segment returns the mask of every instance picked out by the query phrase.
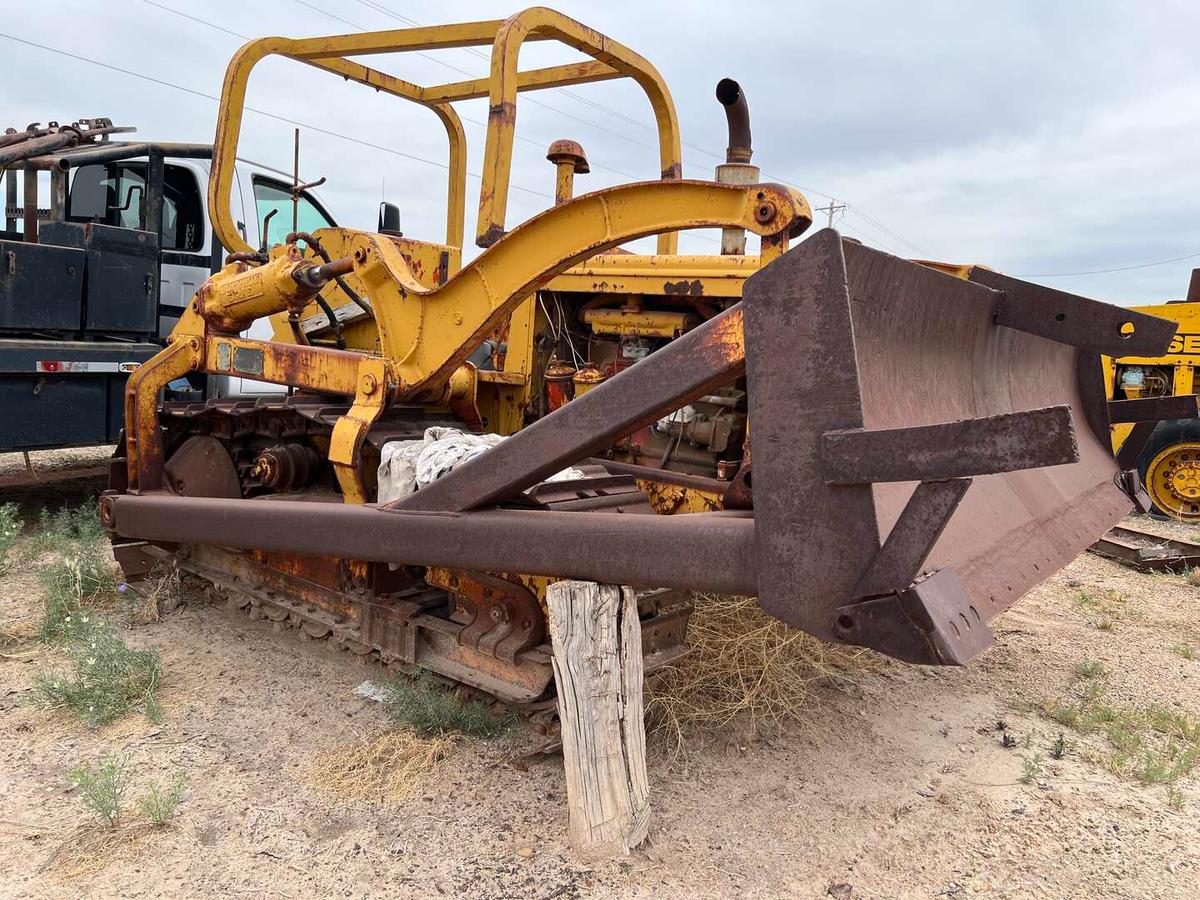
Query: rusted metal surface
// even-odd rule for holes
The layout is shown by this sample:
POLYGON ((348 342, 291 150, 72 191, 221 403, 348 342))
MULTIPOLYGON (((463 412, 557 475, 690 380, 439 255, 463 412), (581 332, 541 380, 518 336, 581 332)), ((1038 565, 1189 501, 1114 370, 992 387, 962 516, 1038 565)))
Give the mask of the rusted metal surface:
POLYGON ((706 322, 645 359, 519 432, 486 454, 459 467, 445 477, 418 492, 388 505, 395 509, 460 511, 475 508, 515 495, 574 462, 608 448, 614 441, 680 407, 683 403, 737 377, 744 368, 740 305, 706 322))
POLYGON ((1200 397, 1194 394, 1144 398, 1128 400, 1115 400, 1108 403, 1109 421, 1114 424, 1196 418, 1200 413, 1200 397))
POLYGON ((141 495, 107 495, 101 499, 105 517, 120 536, 187 544, 220 542, 223 546, 427 566, 442 566, 481 571, 510 571, 642 586, 714 591, 749 596, 755 595, 754 519, 729 512, 678 516, 625 515, 621 513, 500 509, 459 514, 386 510, 373 506, 304 501, 232 500, 145 494, 141 495))
POLYGON ((610 473, 600 466, 595 466, 596 473, 589 472, 586 478, 541 483, 526 494, 529 499, 551 510, 573 511, 606 510, 631 514, 648 514, 653 512, 634 478, 628 475, 610 473))
POLYGON ((169 556, 165 551, 153 545, 140 541, 117 542, 113 546, 113 557, 122 570, 123 579, 127 582, 134 582, 144 578, 169 556))
MULTIPOLYGON (((1108 449, 1087 429, 1074 428, 1079 462, 1068 463, 1066 418, 1060 418, 1045 462, 1058 455, 1061 465, 979 475, 937 535, 937 514, 926 518, 924 541, 908 539, 910 564, 923 544, 931 547, 919 570, 939 576, 905 584, 903 568, 896 569, 888 600, 871 601, 872 614, 838 625, 839 617, 865 601, 855 593, 860 581, 876 592, 886 585, 865 578, 881 552, 881 537, 890 533, 914 496, 911 482, 830 485, 831 469, 822 465, 820 451, 826 432, 863 430, 868 433, 972 421, 985 433, 991 418, 1053 405, 1080 410, 1073 347, 995 324, 1002 293, 847 242, 828 230, 814 236, 747 281, 745 295, 748 391, 756 467, 755 519, 759 596, 767 612, 820 636, 863 643, 890 653, 920 654, 929 663, 960 662, 987 644, 986 622, 1090 544, 1098 529, 1112 524, 1129 509, 1129 501, 1112 482, 1117 470, 1108 449), (953 632, 961 614, 973 619, 978 612, 980 626, 963 635, 953 632), (927 603, 926 615, 914 618, 911 605, 927 603)), ((908 475, 974 474, 936 467, 908 475)), ((857 472, 854 479, 887 473, 882 456, 879 470, 857 472)), ((973 440, 972 426, 961 425, 958 436, 973 440)))
POLYGON ((728 145, 725 158, 727 163, 749 163, 753 153, 749 109, 745 96, 737 81, 725 77, 716 86, 716 97, 725 110, 728 132, 728 145))
POLYGON ((696 491, 720 495, 728 486, 728 482, 705 476, 673 471, 616 460, 593 459, 588 462, 601 466, 610 473, 630 476, 639 480, 650 481, 696 491))
POLYGON ((221 442, 210 436, 195 435, 187 439, 170 458, 164 466, 165 481, 170 491, 181 496, 194 497, 219 497, 236 499, 242 497, 240 481, 234 464, 221 442))
POLYGON ((1047 408, 936 424, 875 430, 834 430, 823 433, 820 448, 822 471, 828 484, 851 484, 949 479, 1075 463, 1079 459, 1070 410, 1066 405, 1047 408))
POLYGON ((1184 574, 1200 566, 1200 544, 1176 539, 1172 539, 1126 527, 1113 527, 1089 548, 1093 553, 1113 560, 1142 572, 1166 572, 1184 574))
POLYGON ((457 636, 459 645, 511 662, 515 661, 519 653, 539 645, 545 636, 545 621, 537 597, 522 584, 491 574, 434 567, 427 570, 426 579, 430 584, 444 589, 453 594, 464 609, 467 621, 457 636))
MULTIPOLYGON (((995 322, 1001 304, 1016 288, 1001 292, 848 243, 826 230, 748 280, 746 301, 714 317, 412 496, 384 507, 312 502, 118 495, 105 498, 106 520, 123 536, 189 544, 217 539, 229 547, 491 573, 504 572, 759 595, 767 612, 822 637, 865 644, 915 662, 962 663, 989 643, 986 621, 1071 558, 1128 509, 1106 446, 1084 427, 1074 347, 995 322), (646 511, 628 482, 635 478, 672 486, 667 475, 645 467, 616 466, 578 481, 544 485, 541 480, 745 373, 748 378, 749 409, 759 471, 758 497, 750 495, 749 467, 741 467, 742 509, 674 516, 629 515, 611 510, 646 511), (943 479, 974 475, 971 485, 943 479)), ((430 631, 439 656, 499 680, 508 677, 485 634, 458 640, 465 623, 443 620, 430 631)), ((410 619, 424 612, 371 601, 381 633, 411 648, 410 619)), ((309 421, 346 422, 345 405, 310 397, 305 407, 309 421)), ((220 358, 220 347, 258 349, 262 344, 221 336, 209 354, 220 358)), ((725 480, 703 479, 718 500, 731 496, 725 480)), ((361 462, 348 454, 341 462, 359 471, 361 462)))
POLYGON ((1013 278, 989 269, 973 267, 969 280, 1001 292, 994 318, 996 324, 1044 337, 1057 342, 1111 356, 1158 356, 1165 353, 1175 332, 1175 322, 1013 278))
POLYGON ((547 408, 551 411, 556 410, 567 403, 573 398, 574 392, 572 380, 577 371, 575 367, 569 364, 561 362, 556 357, 552 356, 543 376, 546 392, 547 408))
POLYGON ((0 167, 47 154, 88 141, 118 133, 133 132, 135 128, 114 126, 109 119, 89 119, 62 126, 52 122, 48 129, 38 129, 31 126, 31 130, 5 135, 6 141, 0 145, 0 167))
POLYGON ((321 471, 321 458, 312 447, 297 443, 285 443, 266 448, 256 457, 252 471, 253 475, 259 479, 263 485, 275 491, 288 492, 305 487, 315 481, 321 471))
POLYGON ((688 514, 717 511, 722 509, 723 492, 705 492, 655 481, 638 480, 637 485, 648 501, 649 505, 656 514, 665 515, 688 514))
MULTIPOLYGON (((248 555, 217 548, 193 546, 174 557, 181 569, 210 581, 232 608, 248 612, 250 617, 301 630, 308 638, 325 640, 356 655, 377 657, 385 665, 418 666, 487 692, 509 703, 541 702, 553 680, 548 645, 530 636, 544 631, 544 619, 536 601, 524 611, 539 622, 525 632, 520 642, 529 645, 511 654, 501 641, 489 651, 487 639, 496 635, 484 631, 477 642, 469 631, 471 625, 454 617, 455 598, 446 591, 418 583, 358 561, 258 553, 248 555), (353 577, 358 571, 369 571, 365 578, 353 577)), ((686 598, 668 591, 656 590, 638 593, 648 671, 675 661, 685 652, 684 631, 692 608, 686 598)))
POLYGON ((225 548, 197 545, 191 545, 177 555, 181 567, 223 586, 250 592, 259 592, 267 600, 286 598, 300 609, 320 613, 321 619, 331 624, 354 623, 354 602, 349 593, 358 587, 349 578, 347 569, 339 560, 326 556, 284 555, 263 551, 246 554, 234 553, 225 548))
POLYGON ((587 174, 590 170, 586 156, 581 145, 571 140, 556 140, 549 146, 546 159, 554 164, 556 168, 555 204, 560 205, 571 200, 574 194, 573 182, 575 174, 587 174))
POLYGON ((992 634, 953 568, 943 568, 920 578, 907 587, 890 594, 841 607, 835 617, 835 630, 840 640, 869 646, 900 660, 918 664, 965 665, 993 643, 992 634))
POLYGON ((851 592, 856 597, 872 597, 894 592, 897 586, 914 582, 921 573, 921 568, 971 484, 971 478, 958 478, 944 481, 927 481, 919 484, 867 570, 851 592))

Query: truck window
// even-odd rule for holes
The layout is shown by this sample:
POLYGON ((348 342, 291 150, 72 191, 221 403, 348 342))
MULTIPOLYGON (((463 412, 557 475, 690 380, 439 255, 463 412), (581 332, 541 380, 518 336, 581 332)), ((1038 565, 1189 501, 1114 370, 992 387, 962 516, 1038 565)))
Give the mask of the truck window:
MULTIPOLYGON (((76 170, 71 183, 68 206, 68 220, 78 222, 95 222, 120 227, 136 229, 141 227, 141 212, 145 191, 146 163, 119 163, 85 165, 76 170)), ((199 251, 204 243, 204 226, 203 207, 198 183, 192 171, 182 166, 166 164, 164 172, 161 249, 191 252, 199 251)))
MULTIPOLYGON (((255 176, 253 180, 253 189, 259 226, 270 211, 277 211, 267 226, 267 246, 283 243, 286 237, 292 230, 293 208, 292 197, 285 183, 255 176)), ((314 198, 307 193, 301 193, 296 211, 296 230, 309 233, 318 229, 332 226, 334 222, 314 198)))

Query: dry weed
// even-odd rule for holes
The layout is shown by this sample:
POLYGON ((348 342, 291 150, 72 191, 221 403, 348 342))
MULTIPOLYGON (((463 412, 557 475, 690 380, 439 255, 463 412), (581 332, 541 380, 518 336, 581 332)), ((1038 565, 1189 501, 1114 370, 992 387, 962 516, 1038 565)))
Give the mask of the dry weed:
POLYGON ((129 626, 143 625, 161 621, 163 615, 175 610, 182 602, 182 584, 179 570, 171 566, 158 566, 144 578, 132 584, 122 584, 118 586, 122 619, 129 626))
POLYGON ((48 873, 63 881, 68 881, 93 875, 102 870, 117 856, 128 856, 134 851, 140 851, 148 840, 163 832, 152 823, 137 823, 129 825, 111 828, 90 824, 78 827, 61 842, 39 868, 39 872, 48 873))
POLYGON ((339 798, 378 804, 386 807, 396 805, 414 793, 440 761, 447 757, 455 745, 454 739, 440 736, 420 737, 408 730, 387 730, 363 737, 315 756, 304 771, 305 782, 319 791, 339 798))
POLYGON ((679 754, 692 739, 704 740, 733 723, 753 732, 803 720, 816 703, 811 690, 816 683, 835 677, 843 678, 872 667, 876 660, 869 652, 830 644, 787 626, 763 613, 756 599, 716 595, 697 594, 688 630, 689 654, 677 663, 654 672, 647 684, 647 726, 650 733, 666 743, 672 755, 679 754))
POLYGON ((9 621, 0 627, 0 658, 9 659, 21 659, 36 655, 36 646, 39 642, 38 625, 28 616, 9 621))

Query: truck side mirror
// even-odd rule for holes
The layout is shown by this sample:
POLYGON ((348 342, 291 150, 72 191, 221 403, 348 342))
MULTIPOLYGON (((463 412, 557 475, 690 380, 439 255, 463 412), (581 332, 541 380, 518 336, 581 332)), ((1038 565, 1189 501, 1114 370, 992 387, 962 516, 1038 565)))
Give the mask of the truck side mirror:
POLYGON ((379 233, 402 236, 399 208, 394 204, 387 202, 381 202, 379 207, 378 228, 379 233))

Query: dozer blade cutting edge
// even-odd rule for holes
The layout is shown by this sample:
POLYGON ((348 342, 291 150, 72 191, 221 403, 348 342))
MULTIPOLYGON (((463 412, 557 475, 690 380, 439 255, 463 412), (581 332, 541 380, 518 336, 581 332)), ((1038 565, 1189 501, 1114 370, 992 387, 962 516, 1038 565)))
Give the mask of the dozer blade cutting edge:
POLYGON ((1137 482, 1122 475, 1107 448, 1108 414, 1096 354, 1151 355, 1164 351, 1175 329, 1169 322, 975 268, 967 281, 840 239, 834 230, 821 231, 747 279, 740 302, 416 493, 386 506, 114 493, 102 498, 103 521, 121 537, 433 566, 757 595, 767 613, 823 638, 859 644, 917 664, 964 664, 992 642, 987 622, 1079 554, 1130 509, 1137 482), (566 466, 603 452, 622 437, 743 374, 747 378, 753 459, 729 486, 724 512, 661 516, 550 509, 529 490, 566 466))

